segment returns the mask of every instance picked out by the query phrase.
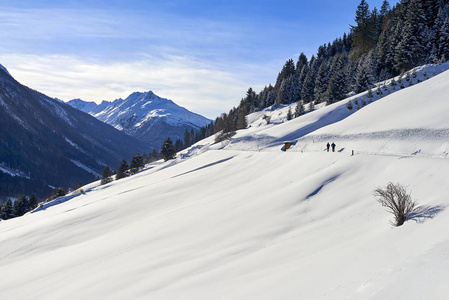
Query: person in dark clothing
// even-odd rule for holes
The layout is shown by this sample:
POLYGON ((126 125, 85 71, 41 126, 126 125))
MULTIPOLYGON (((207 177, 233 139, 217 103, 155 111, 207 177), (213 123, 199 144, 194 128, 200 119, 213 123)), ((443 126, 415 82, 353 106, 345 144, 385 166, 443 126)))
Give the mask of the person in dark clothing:
POLYGON ((329 142, 328 144, 327 142, 327 152, 329 152, 330 146, 329 142))
POLYGON ((331 147, 332 145, 332 151, 335 152, 335 147, 336 147, 335 143, 332 143, 331 147))

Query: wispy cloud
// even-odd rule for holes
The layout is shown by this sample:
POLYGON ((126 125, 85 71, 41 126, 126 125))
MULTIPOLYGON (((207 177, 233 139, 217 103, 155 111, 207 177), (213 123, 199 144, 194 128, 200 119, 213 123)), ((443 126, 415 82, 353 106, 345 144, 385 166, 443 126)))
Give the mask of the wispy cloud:
MULTIPOLYGON (((319 43, 310 41, 324 31, 336 37, 332 31, 344 32, 337 26, 322 26, 323 13, 314 11, 317 5, 334 8, 343 5, 334 1, 287 1, 288 5, 282 5, 275 1, 131 1, 75 1, 61 2, 50 0, 43 3, 24 0, 25 4, 21 5, 10 2, 2 7, 0 18, 2 29, 0 36, 0 61, 18 81, 51 96, 66 100, 77 98, 96 101, 122 98, 135 91, 153 90, 158 95, 168 98, 189 109, 213 118, 237 105, 249 87, 259 92, 265 84, 274 83, 277 74, 285 61, 303 51, 310 56, 320 43, 331 41, 320 37, 319 43)), ((348 21, 344 19, 346 30, 348 21)))
POLYGON ((0 62, 7 67, 13 76, 22 83, 47 94, 65 100, 79 98, 96 101, 125 97, 132 92, 152 89, 159 96, 173 99, 177 103, 189 109, 213 118, 237 105, 249 86, 257 89, 272 81, 279 67, 279 62, 263 61, 264 44, 261 39, 257 39, 253 27, 204 18, 190 18, 159 13, 155 15, 148 12, 128 11, 121 14, 115 11, 68 9, 21 9, 6 9, 0 12, 0 19, 5 29, 0 37, 0 62))
MULTIPOLYGON (((178 104, 213 119, 220 114, 237 105, 240 98, 244 96, 248 83, 247 74, 238 75, 217 69, 192 60, 187 57, 171 56, 161 59, 150 57, 137 61, 109 63, 89 61, 76 57, 62 56, 8 55, 1 55, 0 60, 9 62, 5 66, 18 81, 49 96, 58 98, 66 101, 75 98, 92 101, 113 100, 120 97, 124 98, 135 91, 144 91, 151 90, 160 96, 174 100, 178 104)), ((256 85, 255 88, 263 88, 256 85)))

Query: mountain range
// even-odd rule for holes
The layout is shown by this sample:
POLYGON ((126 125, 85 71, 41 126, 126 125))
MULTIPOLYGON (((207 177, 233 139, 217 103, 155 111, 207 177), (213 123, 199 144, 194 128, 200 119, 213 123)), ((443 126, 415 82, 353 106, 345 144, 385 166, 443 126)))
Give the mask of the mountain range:
POLYGON ((159 150, 164 140, 169 136, 174 142, 177 138, 183 141, 185 130, 197 132, 200 128, 208 124, 212 121, 177 105, 173 101, 157 96, 151 91, 146 92, 134 92, 125 99, 118 99, 110 102, 104 101, 98 104, 77 99, 69 101, 68 104, 77 109, 87 113, 125 133, 138 139, 149 147, 159 150))
POLYGON ((68 105, 22 85, 9 74, 4 67, 0 67, 0 198, 34 193, 41 197, 49 193, 53 187, 64 186, 69 187, 80 182, 88 183, 100 175, 103 169, 107 164, 114 170, 123 158, 130 159, 133 154, 151 151, 142 142, 100 121, 95 118, 68 105))

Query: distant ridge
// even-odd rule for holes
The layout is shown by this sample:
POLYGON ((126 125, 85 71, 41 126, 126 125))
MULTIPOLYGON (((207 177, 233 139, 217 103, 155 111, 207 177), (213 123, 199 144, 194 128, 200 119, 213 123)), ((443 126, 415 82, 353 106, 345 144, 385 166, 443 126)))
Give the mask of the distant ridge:
POLYGON ((183 140, 185 131, 197 131, 203 126, 208 124, 212 121, 177 105, 173 101, 157 96, 151 91, 145 92, 134 92, 125 99, 117 99, 111 102, 103 101, 100 105, 93 102, 89 102, 78 99, 71 100, 67 103, 75 108, 85 112, 129 135, 135 137, 149 146, 158 150, 166 138, 170 137, 174 142, 177 138, 183 140))

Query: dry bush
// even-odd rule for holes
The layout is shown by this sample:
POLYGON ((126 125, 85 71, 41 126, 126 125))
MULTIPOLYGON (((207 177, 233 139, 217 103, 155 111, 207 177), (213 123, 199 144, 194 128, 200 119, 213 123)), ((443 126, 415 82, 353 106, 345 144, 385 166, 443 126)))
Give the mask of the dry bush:
POLYGON ((387 211, 393 214, 395 218, 394 226, 401 226, 407 219, 410 213, 412 213, 418 203, 412 200, 411 195, 407 193, 406 189, 398 183, 396 184, 389 182, 385 189, 381 188, 377 188, 374 192, 374 196, 377 197, 377 201, 383 206, 386 207, 387 211))

